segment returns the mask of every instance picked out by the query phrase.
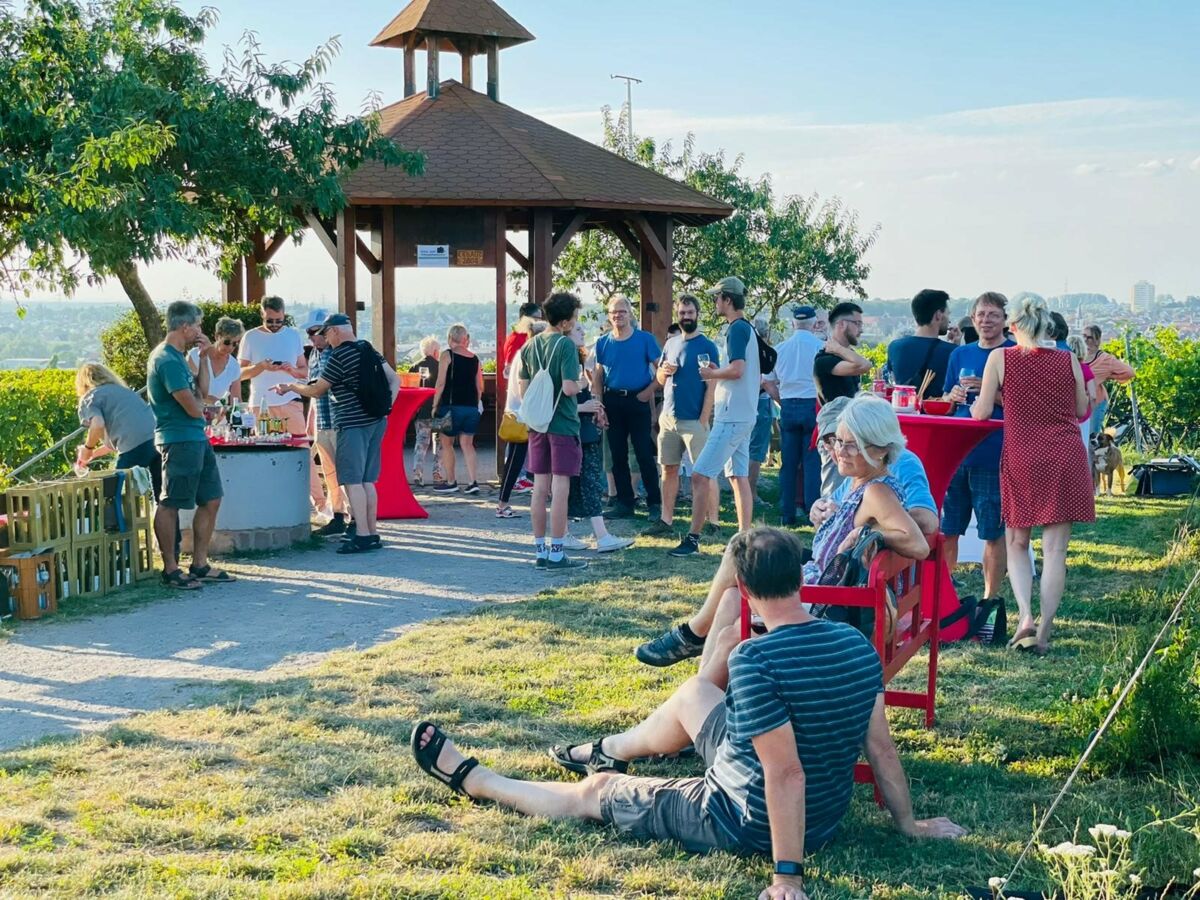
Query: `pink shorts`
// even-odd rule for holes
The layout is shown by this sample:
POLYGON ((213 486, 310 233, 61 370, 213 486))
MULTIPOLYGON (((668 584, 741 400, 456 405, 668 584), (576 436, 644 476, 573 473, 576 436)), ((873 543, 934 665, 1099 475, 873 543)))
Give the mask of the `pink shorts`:
POLYGON ((580 474, 582 459, 582 448, 578 437, 573 435, 544 434, 530 430, 528 444, 527 470, 533 474, 567 476, 575 477, 580 474))

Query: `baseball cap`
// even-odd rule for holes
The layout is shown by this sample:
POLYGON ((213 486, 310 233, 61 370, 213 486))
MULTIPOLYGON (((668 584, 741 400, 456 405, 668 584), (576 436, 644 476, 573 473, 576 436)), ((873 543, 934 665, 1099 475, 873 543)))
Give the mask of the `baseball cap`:
POLYGON ((329 314, 327 310, 323 309, 312 309, 308 314, 300 325, 300 329, 305 332, 323 325, 329 314))
POLYGON ((743 281, 739 278, 735 276, 729 276, 722 279, 712 288, 707 292, 711 297, 720 294, 727 294, 739 296, 745 296, 745 286, 743 281))
POLYGON ((347 326, 351 324, 350 318, 346 315, 341 313, 335 313, 325 318, 321 332, 325 333, 330 327, 347 326))
POLYGON ((817 315, 817 311, 814 307, 807 305, 796 305, 792 307, 792 315, 795 320, 800 321, 815 319, 817 315))
POLYGON ((835 433, 840 416, 850 402, 850 398, 842 396, 834 399, 823 405, 817 416, 818 439, 822 439, 835 433))

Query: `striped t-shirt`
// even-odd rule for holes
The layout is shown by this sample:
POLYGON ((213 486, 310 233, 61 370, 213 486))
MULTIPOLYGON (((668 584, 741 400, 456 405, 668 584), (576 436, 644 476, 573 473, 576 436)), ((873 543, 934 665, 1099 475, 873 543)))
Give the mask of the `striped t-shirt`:
POLYGON ((846 624, 820 619, 778 627, 764 636, 742 643, 729 657, 729 685, 726 696, 727 733, 706 776, 705 810, 736 844, 763 852, 772 851, 763 772, 751 739, 791 722, 805 776, 805 849, 818 848, 832 837, 850 802, 853 785, 853 768, 862 750, 876 697, 883 689, 881 663, 873 647, 857 630, 846 624))
POLYGON ((370 416, 364 411, 358 396, 360 361, 362 349, 378 353, 367 341, 345 341, 322 358, 320 376, 331 385, 333 424, 337 430, 370 425, 380 421, 380 417, 370 416))

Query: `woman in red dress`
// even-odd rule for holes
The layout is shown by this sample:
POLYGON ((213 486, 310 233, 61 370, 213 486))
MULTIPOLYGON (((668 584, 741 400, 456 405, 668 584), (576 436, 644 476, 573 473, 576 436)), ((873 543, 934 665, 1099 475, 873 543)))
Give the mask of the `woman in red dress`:
POLYGON ((1054 325, 1043 299, 1030 297, 1020 303, 1009 318, 1018 346, 991 355, 985 367, 979 398, 971 409, 974 419, 990 419, 995 403, 1002 402, 1005 410, 1004 442, 1001 463, 1001 497, 1008 555, 1009 577, 1021 619, 1010 646, 1046 655, 1053 619, 1063 593, 1066 575, 1066 555, 1073 523, 1095 520, 1093 489, 1088 458, 1077 423, 1089 407, 1079 360, 1069 351, 1056 349, 1053 340, 1046 340, 1054 325), (1033 527, 1043 527, 1043 570, 1041 580, 1041 620, 1035 627, 1032 611, 1032 572, 1029 544, 1033 527))

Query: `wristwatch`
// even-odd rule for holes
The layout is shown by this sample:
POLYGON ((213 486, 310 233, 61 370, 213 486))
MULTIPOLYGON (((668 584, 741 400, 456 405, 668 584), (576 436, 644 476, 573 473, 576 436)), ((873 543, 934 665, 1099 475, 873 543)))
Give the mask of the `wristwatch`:
POLYGON ((804 878, 804 868, 802 863, 784 860, 775 861, 774 869, 774 873, 778 875, 790 876, 804 878))

